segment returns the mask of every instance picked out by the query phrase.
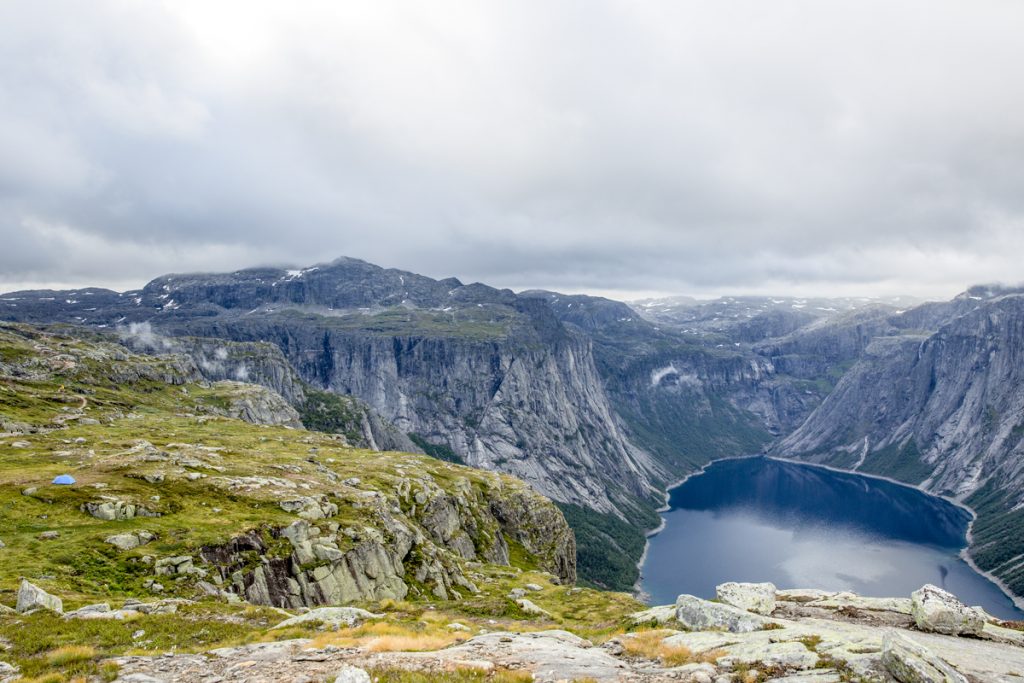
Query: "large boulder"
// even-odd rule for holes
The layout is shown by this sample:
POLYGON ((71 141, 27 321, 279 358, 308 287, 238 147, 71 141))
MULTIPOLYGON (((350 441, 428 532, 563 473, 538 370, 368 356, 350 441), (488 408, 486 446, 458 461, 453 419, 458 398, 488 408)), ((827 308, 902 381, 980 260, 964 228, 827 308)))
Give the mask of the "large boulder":
POLYGON ((154 539, 155 535, 148 531, 144 530, 140 530, 135 532, 127 532, 113 535, 106 538, 105 542, 115 546, 120 550, 127 551, 148 543, 154 539))
POLYGON ((312 622, 322 623, 337 629, 343 626, 351 627, 364 620, 384 618, 384 614, 376 614, 356 607, 325 607, 311 610, 303 614, 287 619, 272 627, 274 629, 285 628, 305 623, 312 622))
POLYGON ((63 604, 61 599, 46 592, 23 578, 17 595, 16 612, 23 613, 42 608, 55 612, 59 614, 63 613, 63 604))
POLYGON ((982 632, 985 622, 983 615, 972 608, 966 606, 950 593, 930 584, 926 585, 911 594, 911 613, 918 628, 923 631, 952 635, 977 635, 982 632))
POLYGON ((682 594, 676 600, 676 620, 691 630, 724 630, 736 633, 744 633, 759 630, 773 622, 763 617, 732 606, 708 601, 691 595, 682 594))
POLYGON ((728 582, 716 586, 716 597, 720 602, 751 612, 764 615, 770 614, 774 611, 776 603, 776 586, 771 583, 746 583, 728 582))
POLYGON ((901 683, 967 683, 967 679, 927 648, 899 632, 890 629, 883 636, 881 661, 887 672, 901 683))

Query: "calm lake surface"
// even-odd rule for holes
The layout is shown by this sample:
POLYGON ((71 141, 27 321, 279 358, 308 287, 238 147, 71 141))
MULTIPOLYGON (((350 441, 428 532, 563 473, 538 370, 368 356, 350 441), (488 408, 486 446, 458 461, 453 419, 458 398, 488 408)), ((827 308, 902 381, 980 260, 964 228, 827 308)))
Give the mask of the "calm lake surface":
POLYGON ((907 596, 926 582, 946 588, 968 605, 980 605, 997 617, 1020 620, 1024 615, 995 585, 973 570, 957 556, 964 546, 969 514, 955 505, 913 489, 877 479, 758 457, 719 461, 671 492, 664 530, 652 537, 643 570, 642 587, 654 604, 670 604, 682 592, 713 599, 716 585, 726 581, 771 581, 781 588, 814 588, 852 591, 865 596, 907 596))

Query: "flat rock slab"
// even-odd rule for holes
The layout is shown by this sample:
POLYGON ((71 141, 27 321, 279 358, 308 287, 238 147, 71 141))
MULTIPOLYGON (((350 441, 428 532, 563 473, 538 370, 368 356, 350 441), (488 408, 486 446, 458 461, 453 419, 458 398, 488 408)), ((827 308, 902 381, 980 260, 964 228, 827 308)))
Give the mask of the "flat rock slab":
POLYGON ((629 669, 628 665, 605 650, 593 647, 590 642, 565 631, 556 630, 531 633, 492 633, 478 636, 462 644, 433 653, 423 653, 423 657, 456 662, 460 660, 484 660, 492 662, 499 667, 504 666, 529 669, 534 675, 534 680, 540 682, 590 678, 600 681, 614 681, 623 680, 629 669))

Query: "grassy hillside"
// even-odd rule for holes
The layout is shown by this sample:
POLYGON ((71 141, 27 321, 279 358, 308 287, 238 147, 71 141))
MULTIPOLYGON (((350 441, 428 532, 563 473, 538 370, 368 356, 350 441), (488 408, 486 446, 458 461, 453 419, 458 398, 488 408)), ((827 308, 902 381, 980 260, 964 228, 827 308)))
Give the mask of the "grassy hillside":
POLYGON ((263 389, 232 382, 204 383, 183 358, 135 356, 119 346, 21 326, 0 324, 0 581, 0 641, 12 648, 5 657, 32 675, 50 672, 102 674, 97 661, 110 653, 208 648, 212 645, 297 635, 295 629, 267 630, 287 615, 278 609, 229 603, 227 592, 208 596, 200 582, 218 583, 217 568, 201 561, 201 551, 253 531, 269 541, 270 552, 286 556, 289 549, 275 531, 305 518, 321 537, 336 532, 336 550, 342 554, 377 536, 386 544, 396 522, 418 537, 405 562, 406 599, 355 602, 394 615, 395 629, 453 636, 444 626, 457 618, 474 631, 489 623, 520 623, 528 629, 556 625, 589 632, 620 628, 623 615, 640 607, 630 596, 572 588, 552 573, 560 533, 568 533, 558 509, 517 480, 420 455, 373 452, 349 447, 332 435, 229 417, 237 401, 260 402, 263 389), (66 610, 105 600, 116 607, 131 598, 150 601, 172 597, 189 599, 176 614, 117 620, 64 620, 44 612, 26 616, 8 614, 22 577, 64 599, 66 610), (202 572, 163 576, 153 570, 161 559, 188 555, 202 572), (432 575, 418 570, 437 565, 475 587, 448 585, 448 600, 439 597, 432 575), (549 615, 528 615, 507 594, 528 582, 541 587, 529 597, 549 615), (87 510, 105 502, 134 506, 134 518, 115 520, 97 518, 87 510), (126 551, 105 539, 142 531, 154 534, 154 540, 126 551), (312 501, 330 510, 326 518, 287 506, 290 501, 312 501), (60 474, 70 474, 77 482, 69 487, 50 483, 60 474), (428 608, 438 615, 430 628, 417 625, 428 608), (86 647, 77 655, 60 652, 69 645, 86 647), (501 560, 499 534, 507 547, 507 560, 501 560), (529 508, 530 514, 514 520, 520 508, 529 508), (501 509, 500 528, 493 510, 501 509), (531 531, 529 523, 548 525, 531 531), (141 629, 146 639, 131 637, 141 629))

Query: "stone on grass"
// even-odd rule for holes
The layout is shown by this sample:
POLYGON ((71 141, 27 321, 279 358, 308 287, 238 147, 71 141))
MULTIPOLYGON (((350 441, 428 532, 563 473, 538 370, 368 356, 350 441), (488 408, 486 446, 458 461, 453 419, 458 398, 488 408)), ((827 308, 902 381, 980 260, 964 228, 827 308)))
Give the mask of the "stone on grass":
POLYGON ((776 586, 771 583, 748 583, 728 582, 716 586, 716 597, 720 602, 751 612, 763 615, 771 614, 775 610, 776 598, 776 586))
POLYGON ((974 609, 966 606, 950 593, 930 584, 926 585, 911 594, 911 613, 919 630, 949 635, 977 635, 982 632, 985 622, 984 617, 974 609))
POLYGON ((127 551, 148 543, 154 539, 155 535, 148 531, 143 530, 132 532, 127 532, 113 535, 106 538, 105 542, 115 546, 120 550, 127 551))
POLYGON ((633 624, 665 624, 676 620, 676 612, 677 608, 674 604, 654 607, 629 615, 629 618, 633 624))
POLYGON ((24 579, 22 579, 17 596, 16 611, 22 613, 41 608, 50 610, 59 614, 63 613, 63 607, 62 600, 58 597, 52 595, 24 579))
POLYGON ((551 617, 550 613, 545 610, 526 598, 522 598, 515 601, 522 611, 528 614, 547 617, 551 617))

